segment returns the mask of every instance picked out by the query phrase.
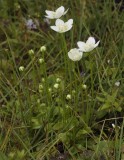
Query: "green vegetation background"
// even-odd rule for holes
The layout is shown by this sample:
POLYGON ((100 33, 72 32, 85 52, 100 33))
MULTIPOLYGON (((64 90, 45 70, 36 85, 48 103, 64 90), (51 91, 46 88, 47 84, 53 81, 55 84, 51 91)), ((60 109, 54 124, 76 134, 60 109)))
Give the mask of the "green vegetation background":
MULTIPOLYGON (((58 2, 57 0, 12 0, 0 0, 0 97, 0 160, 56 160, 60 159, 71 160, 124 160, 124 154, 123 129, 124 123, 123 119, 124 111, 124 15, 121 2, 117 4, 112 0, 62 0, 58 2), (51 30, 49 25, 44 21, 45 9, 54 10, 62 5, 70 11, 62 18, 66 21, 71 18, 74 20, 73 29, 62 35, 51 30), (67 53, 71 48, 75 48, 78 40, 86 41, 89 36, 94 36, 96 40, 100 40, 100 45, 92 52, 84 55, 81 61, 77 62, 73 62, 68 59, 67 53), (39 22, 39 26, 35 29, 30 30, 26 26, 24 22, 30 18, 39 22), (41 53, 40 47, 46 45, 46 51, 41 53), (34 52, 34 55, 28 55, 31 48, 34 52), (20 66, 24 66, 24 71, 20 72, 19 69, 20 66), (54 86, 56 83, 60 85, 57 90, 54 86), (72 95, 70 99, 65 98, 68 94, 72 95), (119 86, 114 85, 116 82, 120 82, 119 86), (43 63, 38 62, 42 57, 43 63), (115 124, 114 128, 111 124, 115 124)), ((54 25, 54 20, 51 20, 50 25, 54 25)))

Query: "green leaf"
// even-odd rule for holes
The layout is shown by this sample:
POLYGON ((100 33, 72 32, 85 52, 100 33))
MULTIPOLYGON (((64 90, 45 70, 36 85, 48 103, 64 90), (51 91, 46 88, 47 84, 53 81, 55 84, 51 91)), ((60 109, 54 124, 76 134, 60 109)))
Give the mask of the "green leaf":
POLYGON ((104 117, 108 112, 107 110, 98 110, 96 116, 99 120, 100 119, 104 117))
POLYGON ((110 103, 106 103, 102 105, 98 110, 99 111, 103 110, 108 109, 111 107, 110 103))
POLYGON ((90 127, 88 127, 84 129, 78 131, 77 136, 77 137, 81 137, 83 135, 87 134, 92 133, 92 131, 90 127))
POLYGON ((60 130, 64 127, 64 123, 63 122, 59 122, 57 123, 53 126, 53 130, 60 130))
POLYGON ((105 102, 105 98, 100 97, 96 97, 98 101, 99 100, 101 102, 105 102))

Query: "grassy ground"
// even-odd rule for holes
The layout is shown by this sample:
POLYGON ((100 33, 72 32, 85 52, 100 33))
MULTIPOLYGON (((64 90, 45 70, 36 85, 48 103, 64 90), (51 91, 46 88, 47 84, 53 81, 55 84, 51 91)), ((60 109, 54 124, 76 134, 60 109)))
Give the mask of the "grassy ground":
MULTIPOLYGON (((124 123, 123 119, 124 111, 124 37, 124 12, 120 11, 121 3, 115 4, 113 0, 100 1, 94 0, 61 0, 58 5, 58 0, 38 0, 34 1, 22 0, 16 0, 14 1, 6 0, 0 2, 0 97, 0 160, 63 160, 124 160, 124 153, 123 129, 124 123), (44 21, 45 9, 54 10, 62 5, 70 11, 62 18, 66 21, 71 18, 75 21, 72 29, 66 33, 60 34, 51 30, 49 25, 44 21), (100 40, 100 45, 90 53, 85 53, 82 59, 78 62, 73 62, 68 58, 67 53, 71 48, 75 48, 78 40, 86 41, 89 36, 94 36, 96 40, 100 40), (28 29, 25 25, 25 21, 31 18, 35 21, 39 21, 39 26, 35 29, 28 29), (41 52, 40 48, 45 45, 46 47, 46 52, 41 52)), ((52 20, 50 25, 54 25, 54 20, 52 20)))

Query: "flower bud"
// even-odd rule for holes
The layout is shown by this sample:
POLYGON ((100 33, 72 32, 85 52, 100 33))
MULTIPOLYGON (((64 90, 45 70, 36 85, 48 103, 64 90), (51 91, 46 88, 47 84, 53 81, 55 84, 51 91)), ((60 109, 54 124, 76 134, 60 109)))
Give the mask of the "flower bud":
POLYGON ((39 84, 39 93, 43 93, 43 85, 41 84, 39 84))
POLYGON ((115 124, 112 124, 112 126, 115 130, 115 124))
POLYGON ((67 100, 70 100, 71 99, 71 95, 69 93, 66 97, 67 100))
POLYGON ((116 83, 115 81, 115 86, 119 87, 120 86, 120 82, 118 80, 116 83))
POLYGON ((41 89, 39 89, 39 93, 43 93, 43 90, 41 89))
POLYGON ((19 69, 20 72, 23 72, 24 70, 24 66, 20 66, 19 69))
POLYGON ((39 61, 40 64, 44 63, 44 59, 42 58, 40 58, 39 61))
POLYGON ((52 92, 52 88, 50 88, 47 90, 51 93, 52 92))
POLYGON ((39 104, 40 103, 40 99, 37 99, 37 103, 39 104))
POLYGON ((59 88, 59 84, 57 83, 55 83, 54 86, 55 89, 58 89, 59 88))
POLYGON ((41 84, 39 84, 39 90, 43 89, 43 85, 41 84))
POLYGON ((45 78, 42 78, 41 81, 44 82, 45 82, 45 78))
POLYGON ((41 46, 40 50, 41 52, 45 52, 46 50, 46 46, 41 46))
POLYGON ((66 109, 70 108, 69 105, 64 106, 66 107, 66 109))
POLYGON ((34 55, 34 50, 32 49, 28 51, 28 52, 30 56, 34 55))
POLYGON ((107 61, 108 65, 110 63, 110 59, 108 59, 107 61))
POLYGON ((44 107, 47 105, 45 103, 40 103, 42 104, 39 106, 44 107))
POLYGON ((14 6, 17 10, 20 9, 20 5, 17 3, 15 3, 14 6))
POLYGON ((83 84, 82 87, 83 89, 87 89, 87 85, 83 84))
POLYGON ((72 90, 72 91, 73 96, 76 92, 75 90, 72 90))
POLYGON ((58 78, 56 80, 57 83, 61 82, 61 80, 62 79, 58 78))

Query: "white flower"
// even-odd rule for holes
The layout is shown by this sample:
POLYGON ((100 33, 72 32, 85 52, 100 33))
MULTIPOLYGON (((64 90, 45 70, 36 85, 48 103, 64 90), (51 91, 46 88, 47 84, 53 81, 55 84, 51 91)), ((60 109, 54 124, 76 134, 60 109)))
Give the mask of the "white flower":
POLYGON ((50 19, 57 19, 66 14, 68 10, 68 8, 65 12, 65 8, 62 6, 60 7, 55 11, 51 11, 47 10, 45 11, 47 15, 45 17, 49 18, 50 19))
POLYGON ((55 26, 51 26, 51 30, 52 29, 57 32, 61 33, 69 31, 72 27, 73 23, 73 19, 70 19, 66 22, 62 21, 64 20, 58 19, 57 19, 55 23, 55 26))
POLYGON ((82 58, 83 54, 84 53, 78 50, 80 49, 75 48, 73 49, 71 49, 68 53, 68 57, 73 61, 78 61, 82 58))
POLYGON ((120 86, 120 82, 118 80, 116 83, 115 81, 115 86, 119 87, 120 86))
POLYGON ((77 44, 80 50, 84 52, 90 52, 91 51, 98 46, 100 41, 99 40, 96 44, 95 41, 94 37, 89 37, 87 41, 86 42, 86 43, 81 41, 77 42, 77 44))

